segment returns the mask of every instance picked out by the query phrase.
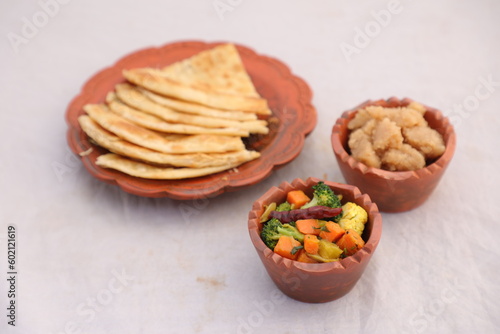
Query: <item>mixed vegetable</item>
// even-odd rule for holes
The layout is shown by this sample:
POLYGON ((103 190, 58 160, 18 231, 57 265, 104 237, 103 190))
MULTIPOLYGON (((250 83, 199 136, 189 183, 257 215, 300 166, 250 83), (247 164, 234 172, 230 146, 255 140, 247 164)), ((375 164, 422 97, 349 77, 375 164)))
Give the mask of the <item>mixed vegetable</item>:
POLYGON ((363 247, 365 243, 362 237, 363 231, 369 215, 363 208, 352 202, 348 202, 342 205, 341 196, 337 196, 324 182, 320 181, 313 187, 313 199, 309 198, 302 190, 294 190, 289 192, 285 202, 278 204, 273 202, 267 206, 260 220, 263 225, 260 235, 265 244, 276 253, 292 260, 309 263, 320 263, 336 261, 353 254, 363 247))

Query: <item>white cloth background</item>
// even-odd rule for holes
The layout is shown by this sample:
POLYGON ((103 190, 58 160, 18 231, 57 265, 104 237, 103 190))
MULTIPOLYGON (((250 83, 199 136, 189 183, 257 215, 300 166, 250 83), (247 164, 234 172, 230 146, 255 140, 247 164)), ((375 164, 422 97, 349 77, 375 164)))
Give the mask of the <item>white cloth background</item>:
POLYGON ((87 0, 1 1, 0 6, 0 102, 0 187, 0 322, 0 333, 343 333, 500 333, 499 195, 500 91, 500 2, 495 0, 395 1, 256 1, 234 0, 177 1, 87 0), (245 190, 201 201, 138 198, 92 178, 76 160, 66 144, 65 108, 88 78, 130 52, 147 47, 192 39, 236 42, 287 63, 294 73, 306 80, 314 92, 313 102, 318 112, 318 123, 299 157, 264 181, 245 190), (282 296, 267 276, 247 235, 247 214, 253 201, 271 186, 300 177, 313 176, 343 182, 330 145, 330 132, 337 116, 367 99, 387 98, 391 96, 408 97, 440 109, 454 119, 458 140, 456 154, 442 181, 427 203, 411 212, 384 215, 383 237, 371 263, 351 294, 327 304, 305 304, 282 296), (17 327, 7 326, 7 225, 17 226, 17 327), (54 166, 67 166, 61 175, 54 166), (191 215, 181 214, 187 206, 191 215))

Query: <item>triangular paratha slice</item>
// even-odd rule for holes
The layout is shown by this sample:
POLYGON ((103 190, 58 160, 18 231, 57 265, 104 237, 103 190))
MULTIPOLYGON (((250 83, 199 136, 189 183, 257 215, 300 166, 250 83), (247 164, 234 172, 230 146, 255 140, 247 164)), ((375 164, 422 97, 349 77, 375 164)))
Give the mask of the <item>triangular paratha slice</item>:
POLYGON ((156 116, 170 122, 180 123, 208 127, 214 128, 227 127, 239 128, 253 133, 268 134, 267 122, 263 120, 239 121, 223 119, 194 115, 178 112, 157 103, 148 98, 135 87, 128 84, 120 84, 115 87, 117 97, 126 104, 136 109, 156 116))
POLYGON ((256 114, 237 111, 222 110, 211 108, 201 105, 179 100, 160 95, 139 87, 139 91, 144 95, 153 101, 161 105, 165 106, 174 110, 191 114, 218 118, 231 120, 246 121, 256 120, 257 118, 256 114))
POLYGON ((106 101, 111 111, 119 115, 136 124, 151 130, 168 133, 185 134, 201 134, 224 135, 247 137, 249 136, 249 131, 237 128, 226 127, 216 128, 211 128, 187 124, 169 122, 152 114, 146 113, 131 107, 123 103, 116 97, 115 93, 112 92, 107 95, 106 101))
POLYGON ((159 94, 164 95, 214 108, 229 110, 236 110, 266 115, 270 114, 267 102, 264 98, 239 95, 207 89, 192 87, 181 83, 169 77, 163 76, 160 70, 149 68, 137 68, 139 69, 124 70, 123 74, 126 79, 131 82, 159 94))
POLYGON ((101 155, 96 159, 96 164, 101 167, 114 169, 135 177, 150 179, 157 179, 168 180, 193 178, 212 174, 237 167, 237 164, 232 164, 223 166, 202 168, 178 168, 158 167, 132 160, 113 153, 101 155))
POLYGON ((177 140, 169 140, 158 134, 130 122, 124 118, 113 113, 104 105, 89 104, 84 106, 84 109, 90 117, 102 127, 107 130, 124 139, 137 145, 151 149, 160 152, 173 154, 194 153, 210 153, 225 152, 243 150, 244 145, 240 137, 216 135, 195 135, 183 136, 177 140))
POLYGON ((201 52, 183 60, 179 61, 161 69, 160 74, 178 82, 192 87, 214 91, 246 96, 256 97, 260 97, 256 90, 250 77, 247 72, 236 47, 230 43, 226 43, 201 52))
POLYGON ((149 163, 179 167, 201 168, 214 167, 244 163, 259 157, 260 153, 253 151, 244 150, 225 153, 203 153, 181 154, 167 154, 154 151, 134 144, 126 141, 118 137, 101 127, 87 115, 81 115, 78 120, 84 132, 100 146, 114 153, 149 163))

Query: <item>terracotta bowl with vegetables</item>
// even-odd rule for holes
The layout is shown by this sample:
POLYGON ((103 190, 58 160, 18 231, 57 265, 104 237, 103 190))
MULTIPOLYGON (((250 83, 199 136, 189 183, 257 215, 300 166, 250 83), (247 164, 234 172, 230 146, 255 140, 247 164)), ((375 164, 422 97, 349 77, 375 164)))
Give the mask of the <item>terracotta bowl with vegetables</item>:
POLYGON ((367 193, 382 212, 401 212, 413 209, 424 203, 435 189, 453 157, 456 145, 456 136, 452 125, 446 117, 437 109, 425 106, 407 98, 401 100, 393 97, 387 100, 369 101, 343 113, 333 127, 331 138, 333 150, 340 169, 347 183, 357 186, 362 192, 367 193), (396 114, 394 110, 399 110, 402 114, 396 114))
POLYGON ((292 298, 303 302, 320 303, 332 301, 343 296, 352 290, 364 271, 380 240, 382 229, 382 218, 376 205, 367 194, 362 194, 356 186, 326 181, 315 178, 310 178, 306 180, 296 179, 291 183, 285 182, 278 186, 270 189, 254 203, 249 214, 248 224, 250 237, 259 256, 271 279, 282 292, 292 298))

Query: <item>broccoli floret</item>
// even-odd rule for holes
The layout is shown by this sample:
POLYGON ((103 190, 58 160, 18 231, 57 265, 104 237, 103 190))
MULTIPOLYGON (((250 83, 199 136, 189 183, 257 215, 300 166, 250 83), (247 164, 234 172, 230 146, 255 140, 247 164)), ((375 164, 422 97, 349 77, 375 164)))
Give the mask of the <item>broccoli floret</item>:
MULTIPOLYGON (((341 201, 335 194, 331 188, 321 181, 312 187, 314 191, 312 200, 300 208, 304 209, 316 206, 324 206, 332 208, 337 208, 342 207, 341 201)), ((336 221, 340 220, 341 214, 340 214, 335 217, 331 217, 336 221)))
POLYGON ((264 242, 270 249, 274 249, 277 243, 280 236, 291 236, 302 243, 304 239, 304 235, 301 233, 294 227, 288 224, 282 224, 278 219, 272 218, 264 226, 261 232, 261 237, 264 242))
POLYGON ((275 247, 279 238, 278 227, 282 227, 282 223, 278 220, 274 218, 270 220, 264 225, 260 235, 262 239, 266 245, 267 246, 272 249, 275 247))
POLYGON ((283 203, 282 203, 277 207, 275 211, 289 211, 291 210, 291 206, 290 203, 286 202, 285 202, 283 203))
POLYGON ((326 206, 332 208, 337 208, 342 206, 338 197, 334 193, 329 186, 328 186, 321 181, 312 187, 314 190, 313 195, 313 199, 300 208, 303 209, 309 208, 315 206, 326 206))

